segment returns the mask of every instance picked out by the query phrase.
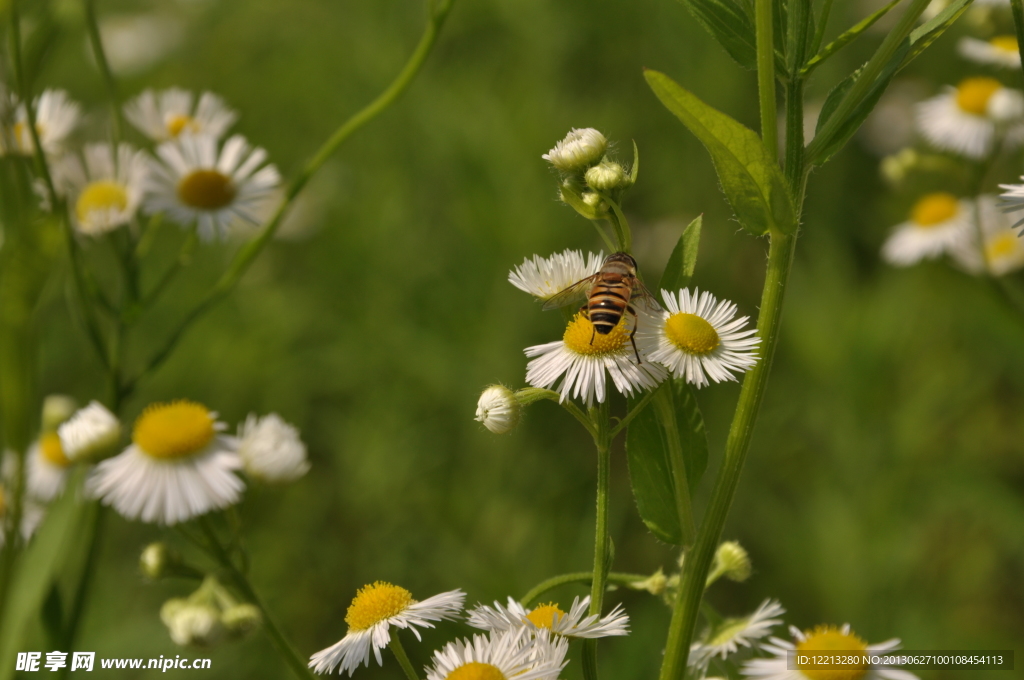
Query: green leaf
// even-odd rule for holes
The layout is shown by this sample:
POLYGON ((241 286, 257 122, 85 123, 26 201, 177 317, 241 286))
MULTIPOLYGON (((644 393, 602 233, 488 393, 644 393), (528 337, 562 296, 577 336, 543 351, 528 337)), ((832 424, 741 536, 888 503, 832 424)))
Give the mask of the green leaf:
POLYGON ((683 231, 678 242, 671 253, 658 287, 659 290, 676 291, 687 287, 695 269, 702 224, 703 215, 699 215, 683 231))
POLYGON ((754 22, 750 10, 735 0, 681 0, 697 21, 726 51, 734 60, 746 69, 752 70, 756 69, 756 42, 754 22))
POLYGON ((905 66, 922 52, 947 30, 967 9, 973 0, 956 0, 931 19, 912 31, 909 38, 911 48, 909 53, 902 63, 901 68, 905 66))
POLYGON ((69 546, 73 544, 73 537, 84 530, 83 525, 90 513, 82 513, 74 489, 78 487, 82 477, 78 472, 68 480, 67 491, 51 505, 41 526, 16 563, 4 608, 0 620, 0 680, 10 680, 14 674, 17 651, 24 651, 22 641, 25 631, 43 613, 45 604, 55 580, 67 561, 69 546))
POLYGON ((903 0, 891 0, 891 2, 856 24, 827 45, 815 56, 809 60, 800 73, 801 77, 806 77, 818 66, 830 57, 862 34, 876 22, 903 0))
POLYGON ((769 155, 758 135, 730 117, 714 109, 662 73, 648 70, 645 75, 649 85, 662 102, 707 148, 714 164, 724 193, 743 227, 755 235, 761 235, 772 229, 791 234, 796 228, 796 219, 787 184, 777 164, 769 155))
POLYGON ((708 464, 708 447, 706 431, 694 388, 684 380, 673 378, 674 406, 678 422, 682 453, 686 471, 690 496, 695 495, 708 464))

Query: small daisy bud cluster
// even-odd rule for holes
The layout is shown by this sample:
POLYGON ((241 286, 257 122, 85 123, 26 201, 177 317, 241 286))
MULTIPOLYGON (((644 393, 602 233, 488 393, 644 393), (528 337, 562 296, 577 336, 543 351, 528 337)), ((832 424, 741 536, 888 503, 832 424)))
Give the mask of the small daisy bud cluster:
POLYGON ((187 598, 173 598, 164 603, 160 612, 160 618, 167 627, 171 638, 176 644, 184 646, 211 647, 223 641, 239 638, 257 627, 261 621, 259 610, 253 605, 239 602, 212 576, 207 576, 199 588, 187 598))
POLYGON ((642 590, 648 592, 653 595, 661 595, 665 592, 668 585, 668 578, 660 567, 656 572, 646 579, 630 582, 627 587, 634 590, 642 590))
POLYGON ((238 449, 245 471, 250 477, 271 484, 292 482, 304 475, 310 468, 305 445, 300 439, 298 430, 275 413, 260 417, 250 414, 244 423, 239 426, 238 449))
POLYGON ((608 141, 601 132, 593 128, 574 129, 542 157, 561 173, 560 199, 588 219, 603 219, 609 213, 610 207, 605 197, 618 201, 618 194, 632 185, 636 179, 637 158, 634 158, 633 172, 629 172, 619 163, 607 157, 608 141))
POLYGON ((89 405, 77 411, 56 429, 65 454, 70 461, 93 461, 101 459, 112 453, 120 441, 122 431, 120 422, 115 415, 97 401, 92 401, 89 405))
POLYGON ((744 581, 750 577, 752 570, 750 559, 746 550, 737 541, 727 541, 720 544, 716 552, 712 569, 712 575, 717 574, 733 581, 740 582, 744 581))
POLYGON ((501 385, 491 385, 484 390, 479 399, 476 411, 475 420, 482 423, 487 429, 496 434, 504 434, 509 432, 518 424, 521 413, 521 407, 512 391, 501 385))
POLYGON ((203 576, 203 572, 185 563, 181 554, 176 550, 163 542, 155 542, 148 545, 142 550, 139 560, 139 567, 141 572, 146 579, 153 581, 174 577, 199 578, 203 576))

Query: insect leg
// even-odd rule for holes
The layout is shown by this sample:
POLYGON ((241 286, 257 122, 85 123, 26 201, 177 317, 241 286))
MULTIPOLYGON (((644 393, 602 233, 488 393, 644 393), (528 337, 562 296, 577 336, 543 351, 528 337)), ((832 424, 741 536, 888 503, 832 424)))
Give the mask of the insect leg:
MULTIPOLYGON (((581 307, 580 312, 583 316, 589 320, 589 314, 588 305, 586 304, 581 307)), ((592 345, 596 336, 596 327, 592 326, 592 336, 589 344, 592 345)))
POLYGON ((639 366, 642 362, 639 356, 638 350, 634 339, 638 325, 638 316, 633 307, 628 305, 626 310, 633 315, 634 321, 634 326, 630 334, 630 340, 636 356, 637 362, 639 366))

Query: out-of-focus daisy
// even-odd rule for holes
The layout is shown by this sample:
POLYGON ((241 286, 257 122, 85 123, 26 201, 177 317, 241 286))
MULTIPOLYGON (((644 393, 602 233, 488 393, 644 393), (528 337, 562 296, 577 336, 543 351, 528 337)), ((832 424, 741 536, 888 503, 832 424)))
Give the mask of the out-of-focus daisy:
POLYGON ((789 670, 788 657, 793 652, 826 654, 837 651, 860 652, 869 655, 883 654, 900 648, 900 639, 894 639, 871 645, 852 632, 849 625, 840 626, 824 625, 802 632, 794 627, 789 627, 794 641, 771 637, 769 643, 762 644, 761 649, 772 654, 772 658, 757 658, 746 661, 741 672, 747 677, 763 680, 820 680, 824 678, 833 678, 847 680, 918 680, 917 676, 906 671, 879 665, 864 665, 860 667, 831 670, 820 666, 789 670))
POLYGON ((68 197, 74 224, 77 230, 85 234, 96 236, 110 231, 130 222, 142 200, 147 170, 145 159, 141 153, 134 150, 126 143, 118 145, 116 159, 112 145, 106 144, 91 144, 84 147, 84 165, 77 155, 67 154, 54 165, 54 179, 60 191, 68 197))
POLYGON ((491 385, 483 391, 478 401, 475 419, 483 424, 490 431, 497 434, 503 434, 512 430, 518 422, 521 414, 522 408, 512 391, 501 385, 491 385))
POLYGON ((156 149, 162 162, 152 162, 147 189, 146 209, 152 212, 166 212, 173 220, 186 225, 196 223, 200 237, 208 240, 226 236, 230 227, 238 221, 258 223, 268 200, 281 178, 273 164, 264 165, 267 155, 262 148, 251 148, 242 136, 236 135, 227 140, 218 153, 216 138, 206 135, 184 135, 174 142, 166 142, 156 149))
POLYGON ((910 212, 908 220, 896 226, 882 248, 882 257, 890 263, 899 266, 911 265, 923 259, 933 259, 953 250, 970 237, 973 227, 973 207, 969 200, 962 200, 946 192, 936 192, 925 195, 916 202, 910 212))
POLYGON ((193 93, 177 88, 157 92, 148 89, 126 104, 124 110, 126 118, 146 136, 158 142, 164 142, 176 139, 182 135, 206 135, 219 140, 238 118, 237 113, 228 107, 221 98, 211 92, 203 92, 196 106, 193 93))
MULTIPOLYGON (((653 388, 666 377, 665 368, 648 360, 648 355, 654 348, 649 336, 636 335, 636 353, 631 342, 632 325, 630 314, 624 314, 618 325, 608 334, 597 334, 592 323, 583 314, 579 313, 568 323, 562 340, 526 348, 525 355, 534 359, 528 363, 526 381, 534 387, 549 388, 561 377, 565 376, 556 390, 562 395, 560 401, 568 397, 580 398, 589 406, 596 401, 600 403, 606 400, 606 371, 619 392, 627 395, 653 388), (638 351, 641 363, 635 363, 638 351)), ((649 326, 654 318, 640 307, 640 327, 649 326)))
POLYGON ((493 632, 488 636, 474 635, 472 639, 458 640, 450 643, 434 654, 433 667, 427 671, 427 680, 555 680, 564 666, 568 643, 564 638, 552 639, 546 636, 531 638, 523 629, 500 632, 493 632))
POLYGON ((999 35, 987 41, 969 37, 963 37, 958 44, 958 50, 962 56, 977 63, 997 66, 1007 68, 1020 68, 1021 63, 1017 40, 1014 36, 1006 35, 999 35))
POLYGON ((543 604, 529 610, 517 601, 510 597, 506 608, 496 601, 493 606, 477 605, 469 614, 468 624, 477 628, 493 631, 526 629, 534 633, 546 630, 558 636, 577 638, 593 638, 628 635, 629 618, 619 603, 606 616, 586 615, 591 599, 587 596, 582 599, 576 597, 569 612, 562 611, 555 603, 543 604))
POLYGON ((35 498, 45 503, 52 501, 64 489, 68 471, 72 463, 64 453, 58 433, 51 432, 41 436, 27 451, 26 480, 28 492, 35 498))
POLYGON ((755 329, 742 330, 748 321, 748 317, 735 318, 737 306, 726 300, 718 301, 708 292, 701 293, 696 288, 692 295, 687 288, 674 295, 664 289, 661 294, 667 308, 658 315, 653 323, 641 328, 636 340, 642 339, 653 347, 649 355, 650 360, 664 365, 674 375, 698 387, 707 386, 709 377, 716 382, 736 380, 735 373, 747 371, 758 363, 756 348, 760 342, 755 329))
POLYGON ((89 405, 77 411, 56 429, 64 452, 69 460, 74 461, 93 458, 107 452, 117 444, 121 435, 121 424, 115 415, 97 401, 92 401, 89 405))
POLYGON ((378 663, 383 666, 381 650, 390 643, 390 627, 407 628, 419 639, 418 628, 433 628, 432 621, 451 620, 462 610, 465 596, 460 589, 439 594, 422 601, 415 601, 408 590, 389 583, 378 581, 360 589, 349 606, 345 618, 348 628, 346 635, 337 643, 312 655, 309 665, 317 673, 331 673, 337 666, 340 672, 348 671, 350 677, 361 663, 369 666, 371 648, 378 663))
POLYGON ((239 426, 238 441, 238 450, 245 472, 252 477, 268 483, 281 483, 294 481, 305 474, 310 468, 305 445, 300 439, 298 430, 275 413, 260 417, 250 414, 244 423, 239 426))
POLYGON ((709 662, 716 657, 725 660, 730 654, 734 654, 742 647, 757 649, 759 641, 769 635, 773 627, 783 623, 778 617, 785 613, 785 609, 777 602, 772 600, 765 600, 756 611, 745 617, 725 619, 706 631, 700 640, 691 645, 689 664, 697 668, 706 669, 709 662))
POLYGON ((106 56, 112 71, 119 75, 132 75, 142 72, 161 61, 180 45, 184 34, 184 27, 180 21, 170 16, 154 13, 130 15, 108 15, 100 18, 99 29, 106 56))
MULTIPOLYGON (((79 122, 81 114, 80 106, 69 98, 66 91, 47 89, 34 102, 36 129, 42 149, 46 154, 53 155, 60 153, 63 149, 63 143, 79 122)), ((12 132, 12 150, 25 155, 34 154, 34 146, 28 120, 28 113, 23 102, 17 107, 12 132)))
POLYGON ((984 158, 993 151, 997 138, 1002 138, 1007 145, 1017 145, 1021 142, 1024 113, 1024 96, 1019 91, 1004 87, 999 81, 989 77, 972 77, 964 80, 957 86, 918 104, 917 119, 922 135, 936 148, 954 152, 973 159, 984 158))
POLYGON ((1024 267, 1024 240, 1014 230, 1013 218, 1000 209, 993 196, 985 195, 978 198, 978 213, 980 221, 981 242, 979 246, 978 230, 973 228, 968 237, 956 248, 951 253, 956 262, 969 272, 976 274, 989 273, 996 276, 1001 276, 1024 267))
POLYGON ((542 155, 543 159, 548 161, 560 171, 568 173, 578 172, 599 161, 604 155, 607 148, 607 140, 601 132, 593 128, 584 128, 572 130, 546 154, 542 155))
POLYGON ((132 444, 122 453, 99 463, 87 479, 87 491, 128 518, 168 525, 178 523, 237 502, 245 485, 234 473, 242 466, 231 439, 220 434, 227 426, 215 420, 218 415, 197 402, 183 401, 150 405, 136 420, 132 434, 132 444))
MULTIPOLYGON (((1013 213, 1024 209, 1024 184, 1000 184, 999 187, 1005 191, 1000 196, 1000 207, 1003 212, 1008 213, 1013 213)), ((1015 229, 1024 224, 1024 218, 1019 215, 1014 215, 1015 221, 1013 225, 1015 229)), ((1020 178, 1024 181, 1024 175, 1020 178)))
POLYGON ((548 258, 543 258, 537 255, 526 259, 509 274, 508 281, 516 287, 542 300, 547 300, 568 287, 598 272, 605 259, 602 251, 597 254, 589 253, 585 260, 581 251, 575 250, 567 250, 561 253, 557 253, 548 258))

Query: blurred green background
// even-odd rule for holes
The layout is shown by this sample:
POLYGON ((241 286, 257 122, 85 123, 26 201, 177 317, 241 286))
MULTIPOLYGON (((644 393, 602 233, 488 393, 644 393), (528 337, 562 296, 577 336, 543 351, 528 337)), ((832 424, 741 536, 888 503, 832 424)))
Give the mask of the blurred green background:
MULTIPOLYGON (((250 489, 242 506, 254 582, 304 655, 326 647, 345 634, 344 612, 357 587, 380 578, 404 585, 418 598, 461 587, 472 604, 519 595, 549 575, 591 568, 595 458, 589 438, 553 404, 538 403, 510 436, 493 436, 472 419, 477 395, 486 384, 523 385, 524 347, 556 339, 562 323, 506 282, 507 271, 530 254, 599 247, 591 225, 556 200, 556 178, 540 157, 572 127, 594 126, 616 141, 623 161, 635 139, 642 159, 639 183, 626 200, 642 269, 656 278, 684 224, 704 212, 704 234, 695 282, 756 316, 767 243, 742 233, 720 195, 712 166, 698 142, 657 102, 642 80, 643 66, 664 71, 716 107, 757 128, 755 78, 734 63, 674 0, 458 0, 435 52, 399 104, 354 136, 318 178, 295 216, 229 299, 205 318, 125 408, 131 419, 150 401, 187 397, 205 402, 233 425, 250 413, 276 411, 300 428, 312 454, 313 472, 286 489, 250 489)), ((886 189, 873 151, 886 143, 860 135, 829 165, 813 174, 776 366, 725 538, 740 540, 751 552, 756 573, 748 583, 716 585, 709 598, 724 614, 743 615, 767 597, 780 598, 794 626, 848 622, 869 642, 898 637, 915 649, 1011 648, 1024 637, 1024 326, 985 285, 939 262, 898 271, 879 262, 878 247, 915 197, 886 189)), ((169 46, 141 70, 127 52, 123 94, 172 85, 218 92, 243 114, 236 129, 264 148, 289 178, 341 121, 377 93, 403 64, 421 32, 425 11, 420 1, 328 0, 100 1, 107 31, 143 14, 169 46)), ((77 647, 105 657, 212 656, 214 677, 285 677, 288 672, 261 635, 207 652, 176 648, 156 616, 162 601, 191 591, 189 583, 145 584, 137 569, 138 552, 159 530, 112 516, 102 546, 101 567, 77 647)), ((65 392, 85 401, 100 394, 99 370, 82 331, 66 311, 63 282, 50 290, 41 332, 42 393, 65 392)), ((87 54, 80 4, 71 0, 52 1, 62 33, 42 72, 40 85, 66 88, 91 111, 85 137, 102 136, 105 124, 103 85, 87 54)), ((650 595, 615 592, 632 617, 633 635, 600 646, 605 678, 654 678, 670 611, 650 595)), ((648 573, 674 565, 675 553, 649 535, 635 511, 620 442, 613 461, 612 521, 617 571, 648 573)), ((138 362, 215 278, 239 242, 204 249, 137 334, 131 355, 138 362)), ((972 27, 957 26, 900 77, 925 95, 973 71, 955 55, 955 41, 972 27)), ((725 383, 699 392, 713 449, 703 496, 716 469, 739 386, 725 383)), ((865 59, 881 37, 873 32, 821 69, 808 89, 809 104, 865 59)), ((415 664, 425 664, 433 648, 470 629, 445 623, 408 648, 415 664)), ((836 3, 829 38, 873 9, 869 2, 836 3)), ((358 671, 365 678, 398 677, 397 665, 358 671)), ((167 228, 160 243, 170 259, 181 235, 167 228)), ((554 592, 564 607, 582 587, 554 592)))

